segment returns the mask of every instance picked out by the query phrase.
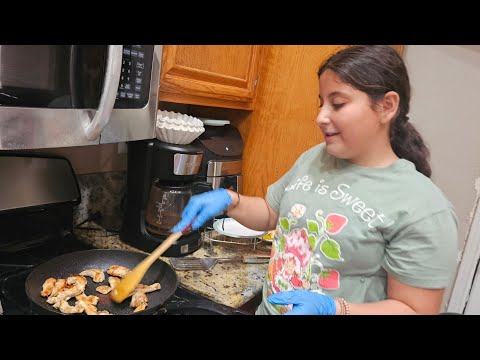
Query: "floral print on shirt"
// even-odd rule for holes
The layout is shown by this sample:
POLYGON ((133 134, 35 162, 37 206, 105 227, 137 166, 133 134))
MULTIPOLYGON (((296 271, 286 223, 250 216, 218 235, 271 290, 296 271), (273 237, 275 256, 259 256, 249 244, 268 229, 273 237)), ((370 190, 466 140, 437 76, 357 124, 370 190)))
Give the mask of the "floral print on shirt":
MULTIPOLYGON (((308 289, 320 292, 330 289, 338 289, 340 285, 340 275, 337 270, 324 267, 321 261, 323 257, 336 261, 345 261, 341 256, 341 245, 330 236, 339 234, 348 223, 348 219, 343 214, 331 213, 323 217, 323 210, 316 210, 314 219, 306 219, 306 227, 294 227, 307 211, 306 207, 301 204, 295 204, 290 210, 287 217, 280 218, 277 226, 275 238, 272 248, 271 259, 267 276, 271 287, 267 289, 267 296, 277 292, 298 289, 308 289)), ((273 305, 281 314, 290 310, 292 306, 273 305)))

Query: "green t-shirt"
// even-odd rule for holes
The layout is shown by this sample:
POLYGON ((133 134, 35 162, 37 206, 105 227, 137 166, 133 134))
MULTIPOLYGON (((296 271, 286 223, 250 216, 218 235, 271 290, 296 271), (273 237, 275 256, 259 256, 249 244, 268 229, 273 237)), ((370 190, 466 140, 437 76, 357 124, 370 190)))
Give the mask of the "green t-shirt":
POLYGON ((345 160, 335 159, 327 153, 323 142, 303 153, 290 170, 280 179, 269 187, 266 198, 271 207, 280 215, 272 248, 272 256, 263 287, 263 300, 256 314, 276 314, 289 310, 291 305, 285 306, 271 305, 266 298, 276 292, 297 289, 308 289, 336 297, 342 297, 353 303, 367 303, 386 299, 387 272, 403 283, 413 286, 425 288, 444 288, 448 286, 456 267, 457 247, 457 220, 452 206, 438 187, 428 178, 416 170, 414 164, 401 158, 387 168, 369 168, 353 164, 345 160))

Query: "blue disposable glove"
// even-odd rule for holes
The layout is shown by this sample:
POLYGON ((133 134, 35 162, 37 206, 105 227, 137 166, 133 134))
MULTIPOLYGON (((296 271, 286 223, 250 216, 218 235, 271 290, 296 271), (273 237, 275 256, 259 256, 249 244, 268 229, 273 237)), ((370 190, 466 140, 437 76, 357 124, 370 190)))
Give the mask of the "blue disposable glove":
POLYGON ((192 230, 195 230, 202 226, 205 222, 223 212, 230 205, 232 201, 230 196, 226 189, 222 188, 217 189, 192 196, 183 211, 181 221, 173 227, 172 232, 176 232, 184 230, 192 222, 192 230))
POLYGON ((293 304, 293 309, 284 315, 336 315, 336 305, 333 297, 327 295, 306 290, 294 290, 292 291, 279 292, 269 296, 268 301, 273 304, 280 305, 284 305, 293 304))

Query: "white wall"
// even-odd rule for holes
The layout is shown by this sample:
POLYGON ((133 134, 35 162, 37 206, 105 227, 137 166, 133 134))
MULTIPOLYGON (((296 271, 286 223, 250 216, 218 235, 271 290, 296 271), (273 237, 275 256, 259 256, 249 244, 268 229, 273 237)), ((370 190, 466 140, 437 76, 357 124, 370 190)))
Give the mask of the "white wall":
POLYGON ((455 207, 459 222, 459 250, 463 249, 473 216, 480 190, 480 46, 434 45, 408 45, 404 57, 409 72, 412 89, 410 119, 417 127, 430 147, 431 153, 432 179, 446 194, 455 207))

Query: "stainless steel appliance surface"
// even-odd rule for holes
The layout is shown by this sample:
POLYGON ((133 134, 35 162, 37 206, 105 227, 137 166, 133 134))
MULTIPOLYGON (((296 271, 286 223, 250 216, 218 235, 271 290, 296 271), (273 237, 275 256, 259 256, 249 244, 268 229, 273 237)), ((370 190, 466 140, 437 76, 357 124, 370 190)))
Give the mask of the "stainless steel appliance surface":
POLYGON ((0 45, 0 150, 33 149, 101 144, 154 138, 156 115, 158 107, 158 92, 162 52, 162 45, 0 45))
POLYGON ((31 156, 22 155, 18 156, 13 155, 3 152, 0 156, 0 188, 4 190, 0 192, 0 212, 11 210, 16 210, 24 208, 45 207, 52 204, 73 202, 80 203, 80 194, 78 186, 75 180, 75 176, 69 162, 62 158, 31 156))

